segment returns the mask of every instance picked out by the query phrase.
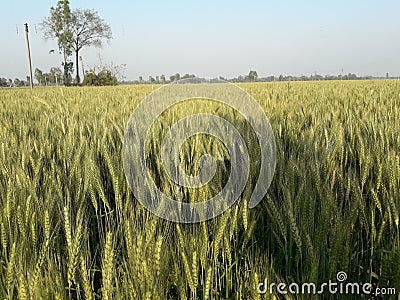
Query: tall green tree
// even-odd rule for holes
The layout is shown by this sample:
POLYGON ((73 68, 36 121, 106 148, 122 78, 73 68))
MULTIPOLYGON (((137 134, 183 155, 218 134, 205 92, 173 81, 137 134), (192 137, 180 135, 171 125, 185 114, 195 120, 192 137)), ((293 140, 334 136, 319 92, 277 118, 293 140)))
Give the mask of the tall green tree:
POLYGON ((102 47, 104 40, 108 41, 112 38, 112 34, 111 27, 104 20, 100 18, 97 12, 93 10, 83 10, 77 9, 72 12, 71 24, 72 36, 71 41, 72 47, 75 53, 75 61, 76 79, 76 83, 79 84, 80 83, 79 72, 79 52, 82 48, 94 46, 95 47, 102 47))
POLYGON ((64 55, 64 83, 66 79, 65 75, 66 71, 71 71, 71 65, 68 61, 68 57, 72 55, 72 52, 75 52, 75 66, 76 76, 75 83, 80 84, 79 69, 79 52, 82 48, 91 46, 102 47, 104 40, 109 41, 112 37, 111 27, 101 19, 96 11, 92 10, 87 10, 76 9, 71 11, 68 0, 59 0, 56 7, 51 7, 50 12, 50 16, 43 20, 42 25, 45 39, 57 39, 60 50, 64 55))
POLYGON ((69 85, 70 81, 70 73, 72 70, 72 66, 68 59, 72 54, 72 45, 73 32, 71 27, 72 21, 72 12, 69 4, 69 0, 58 0, 56 7, 50 7, 50 16, 45 18, 42 22, 41 25, 43 33, 45 39, 57 39, 58 46, 60 51, 63 55, 63 62, 64 76, 63 80, 65 85, 69 85))

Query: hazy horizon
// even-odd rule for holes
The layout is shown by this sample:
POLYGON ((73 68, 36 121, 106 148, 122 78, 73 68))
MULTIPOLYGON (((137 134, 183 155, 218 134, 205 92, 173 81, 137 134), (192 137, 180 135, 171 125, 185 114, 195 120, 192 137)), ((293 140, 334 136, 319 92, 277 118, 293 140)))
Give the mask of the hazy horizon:
MULTIPOLYGON (((163 74, 167 77, 178 72, 182 75, 188 73, 206 77, 224 76, 229 78, 247 74, 251 70, 256 70, 260 78, 271 75, 309 75, 314 73, 335 75, 350 72, 359 75, 400 76, 400 60, 396 59, 400 52, 400 20, 397 15, 400 3, 393 1, 363 1, 324 3, 313 1, 303 4, 291 0, 284 3, 256 1, 249 3, 234 1, 220 1, 216 3, 208 1, 188 3, 183 1, 163 2, 139 2, 115 1, 111 4, 90 0, 81 3, 71 0, 71 8, 93 8, 112 28, 114 39, 102 48, 83 49, 81 53, 86 69, 100 64, 100 56, 104 63, 126 64, 125 80, 136 80, 140 75, 144 78, 163 74)), ((49 13, 50 6, 56 6, 57 0, 34 2, 24 1, 3 4, 0 25, 3 30, 3 50, 0 59, 0 77, 25 79, 28 73, 24 26, 25 21, 29 24, 33 69, 38 68, 46 72, 53 66, 60 66, 62 58, 58 53, 56 41, 44 41, 38 25, 49 13), (55 54, 48 54, 51 49, 56 49, 55 54)))

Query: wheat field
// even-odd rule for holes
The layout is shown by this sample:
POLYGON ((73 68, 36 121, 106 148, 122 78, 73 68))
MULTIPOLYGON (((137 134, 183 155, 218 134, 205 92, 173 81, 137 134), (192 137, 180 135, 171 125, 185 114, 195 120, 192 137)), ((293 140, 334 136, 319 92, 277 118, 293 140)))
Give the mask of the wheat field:
MULTIPOLYGON (((196 224, 179 224, 163 220, 147 211, 134 197, 126 181, 121 160, 121 151, 126 123, 138 103, 159 85, 146 85, 107 87, 56 87, 28 89, 0 89, 0 299, 280 299, 281 295, 273 294, 259 295, 257 285, 266 278, 271 282, 311 282, 320 283, 335 279, 338 271, 345 271, 350 281, 371 283, 373 287, 393 287, 400 291, 400 235, 399 231, 400 189, 400 81, 334 81, 329 82, 252 83, 239 85, 259 102, 269 119, 275 135, 277 154, 276 172, 267 195, 259 205, 252 209, 248 207, 249 195, 258 176, 257 159, 252 163, 247 186, 240 200, 217 218, 196 224)), ((167 193, 173 193, 172 184, 165 175, 156 154, 167 124, 182 116, 198 111, 215 113, 231 121, 253 146, 250 158, 257 158, 257 142, 254 134, 237 114, 228 108, 208 103, 199 103, 178 108, 174 114, 165 114, 148 141, 151 149, 148 161, 158 185, 167 193)), ((229 158, 223 145, 200 134, 189 141, 181 154, 188 171, 195 173, 198 167, 198 158, 206 152, 219 157, 218 173, 212 184, 202 189, 181 191, 190 198, 204 200, 217 193, 226 181, 229 158)), ((295 294, 293 298, 309 298, 295 294)))

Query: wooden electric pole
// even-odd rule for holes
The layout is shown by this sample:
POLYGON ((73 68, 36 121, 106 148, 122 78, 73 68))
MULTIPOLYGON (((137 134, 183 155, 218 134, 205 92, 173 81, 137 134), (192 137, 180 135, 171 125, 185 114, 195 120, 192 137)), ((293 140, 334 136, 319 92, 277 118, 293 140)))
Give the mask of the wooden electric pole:
POLYGON ((30 74, 30 87, 32 90, 33 86, 32 67, 31 60, 30 49, 28 32, 28 25, 26 22, 24 25, 25 27, 26 39, 28 54, 28 59, 30 74))

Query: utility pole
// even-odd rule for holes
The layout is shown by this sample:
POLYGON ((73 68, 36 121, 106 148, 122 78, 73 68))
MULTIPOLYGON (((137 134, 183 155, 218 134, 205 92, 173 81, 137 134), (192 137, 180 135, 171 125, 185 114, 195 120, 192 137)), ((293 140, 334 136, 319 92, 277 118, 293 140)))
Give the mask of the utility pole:
POLYGON ((30 88, 33 89, 33 84, 32 69, 31 58, 30 49, 28 32, 28 24, 26 23, 23 25, 25 26, 26 40, 28 52, 28 59, 30 74, 30 88))

